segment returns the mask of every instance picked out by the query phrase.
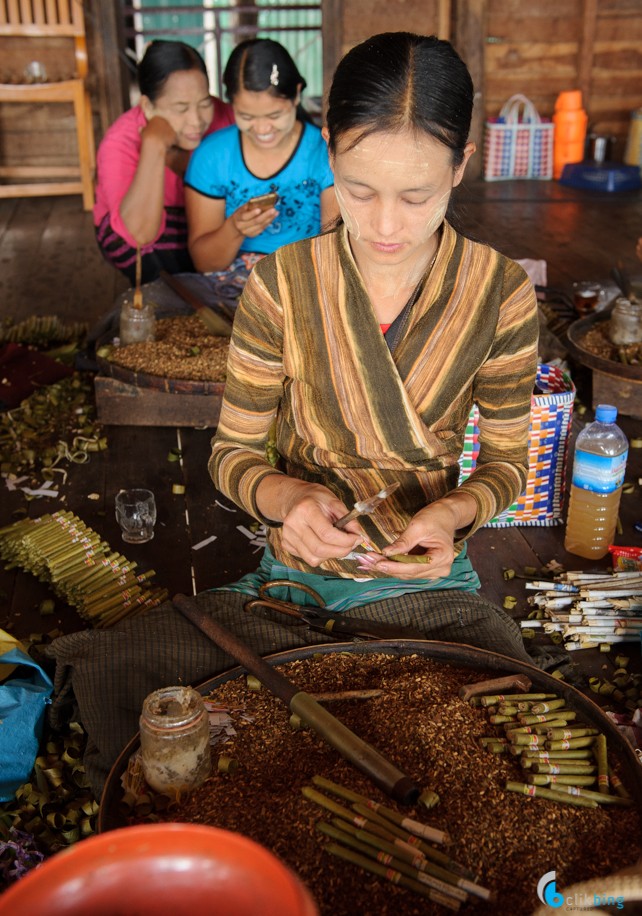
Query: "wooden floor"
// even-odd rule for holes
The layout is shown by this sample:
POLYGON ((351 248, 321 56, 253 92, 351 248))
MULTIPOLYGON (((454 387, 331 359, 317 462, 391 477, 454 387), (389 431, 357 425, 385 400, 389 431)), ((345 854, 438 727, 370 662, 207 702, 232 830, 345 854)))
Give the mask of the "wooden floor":
MULTIPOLYGON (((172 594, 198 591, 234 580, 257 565, 261 547, 248 517, 215 492, 206 470, 211 429, 110 426, 106 430, 110 446, 106 452, 92 455, 90 464, 73 466, 58 499, 35 499, 27 505, 32 518, 66 507, 143 569, 156 569, 155 580, 172 594), (119 488, 144 485, 155 492, 159 509, 155 539, 138 547, 122 544, 113 513, 114 497, 119 488), (168 452, 180 445, 183 462, 168 462, 168 452), (171 493, 174 483, 184 484, 184 496, 171 493), (215 537, 205 546, 195 549, 202 541, 215 537)), ((489 184, 481 182, 462 187, 457 200, 458 223, 465 232, 488 242, 511 257, 547 260, 549 286, 569 291, 574 280, 608 278, 611 267, 621 260, 630 273, 642 273, 642 267, 635 257, 635 241, 642 232, 642 197, 639 192, 620 194, 576 191, 553 182, 514 182, 489 184)), ((79 197, 0 201, 0 298, 4 317, 55 314, 64 319, 93 322, 110 309, 127 283, 101 259, 94 239, 91 215, 82 212, 79 197)), ((472 539, 470 550, 487 596, 501 604, 506 593, 518 598, 515 614, 523 614, 526 606, 523 580, 504 581, 503 568, 538 567, 556 558, 573 570, 592 565, 564 553, 562 526, 550 528, 483 529, 472 539)), ((57 629, 67 633, 85 626, 74 610, 57 601, 54 616, 41 617, 38 608, 44 597, 52 597, 45 586, 23 571, 0 569, 0 625, 20 638, 57 629)), ((622 500, 623 532, 617 543, 642 546, 642 536, 633 530, 633 522, 642 520, 640 490, 622 500)), ((12 513, 24 505, 23 493, 3 491, 0 503, 0 527, 13 520, 12 513)), ((591 404, 590 376, 572 366, 582 402, 591 404)), ((640 449, 631 452, 627 476, 636 481, 642 476, 640 449)), ((622 417, 622 425, 629 437, 642 436, 642 422, 622 417)), ((582 425, 576 417, 574 432, 582 425)), ((606 570, 607 559, 597 565, 606 570)))
POLYGON ((66 321, 83 321, 92 323, 110 308, 118 294, 128 287, 127 281, 103 259, 95 240, 92 213, 83 211, 80 196, 14 199, 0 199, 0 317, 10 317, 17 320, 31 315, 55 315, 66 321))

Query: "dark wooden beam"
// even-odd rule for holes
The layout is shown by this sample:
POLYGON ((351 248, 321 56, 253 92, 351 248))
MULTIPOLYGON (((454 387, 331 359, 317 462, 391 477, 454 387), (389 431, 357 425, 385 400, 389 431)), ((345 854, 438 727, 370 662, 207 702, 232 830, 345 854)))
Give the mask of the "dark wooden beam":
POLYGON ((322 10, 323 82, 323 110, 325 115, 327 96, 335 69, 343 54, 343 0, 322 0, 321 6, 322 10))
POLYGON ((591 78, 597 22, 598 6, 598 0, 583 0, 583 26, 578 53, 578 87, 582 93, 584 108, 590 107, 591 87, 591 78))
POLYGON ((131 81, 131 72, 126 63, 125 52, 126 43, 124 36, 120 0, 85 0, 86 17, 90 36, 89 61, 92 92, 99 115, 100 135, 97 140, 101 139, 108 127, 126 110, 130 107, 129 90, 131 81))
POLYGON ((487 0, 469 0, 465 5, 458 2, 456 24, 453 39, 453 44, 467 65, 471 75, 475 89, 475 102, 471 127, 470 139, 477 145, 477 152, 467 166, 467 179, 480 178, 483 170, 484 108, 484 70, 487 9, 487 0))

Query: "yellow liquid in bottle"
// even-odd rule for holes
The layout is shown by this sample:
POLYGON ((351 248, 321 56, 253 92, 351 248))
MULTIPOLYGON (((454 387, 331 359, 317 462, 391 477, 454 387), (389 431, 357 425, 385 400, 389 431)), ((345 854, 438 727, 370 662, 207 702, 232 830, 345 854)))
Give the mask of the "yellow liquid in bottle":
POLYGON ((607 494, 601 494, 572 486, 570 492, 570 499, 564 546, 568 552, 589 559, 599 559, 607 554, 609 545, 613 543, 621 494, 621 488, 607 494))

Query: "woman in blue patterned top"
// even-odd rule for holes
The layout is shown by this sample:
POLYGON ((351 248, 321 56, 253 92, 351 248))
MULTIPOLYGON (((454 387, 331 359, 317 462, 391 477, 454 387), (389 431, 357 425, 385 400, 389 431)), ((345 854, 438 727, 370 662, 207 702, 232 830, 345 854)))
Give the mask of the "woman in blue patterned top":
POLYGON ((322 226, 336 218, 338 211, 326 146, 319 129, 311 123, 301 105, 301 94, 306 84, 287 50, 278 43, 268 39, 251 39, 238 45, 230 56, 223 77, 227 97, 232 103, 236 124, 203 141, 192 157, 185 178, 190 253, 197 270, 209 274, 226 299, 240 294, 250 269, 257 260, 285 244, 318 234, 322 226), (254 205, 251 199, 274 192, 279 195, 275 205, 254 205))

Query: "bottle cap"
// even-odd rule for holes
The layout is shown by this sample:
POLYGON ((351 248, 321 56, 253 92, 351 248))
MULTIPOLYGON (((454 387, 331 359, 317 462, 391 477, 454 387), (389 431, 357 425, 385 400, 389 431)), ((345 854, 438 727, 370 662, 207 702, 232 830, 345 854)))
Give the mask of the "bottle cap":
POLYGON ((582 95, 581 90, 570 90, 561 92, 558 96, 555 105, 555 111, 566 110, 582 110, 582 95))
POLYGON ((598 405, 596 409, 596 421, 604 423, 614 423, 617 417, 617 407, 610 405, 598 405))

